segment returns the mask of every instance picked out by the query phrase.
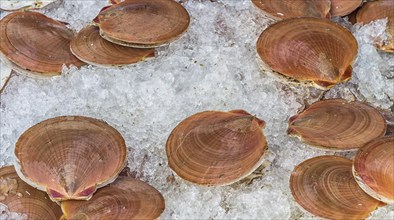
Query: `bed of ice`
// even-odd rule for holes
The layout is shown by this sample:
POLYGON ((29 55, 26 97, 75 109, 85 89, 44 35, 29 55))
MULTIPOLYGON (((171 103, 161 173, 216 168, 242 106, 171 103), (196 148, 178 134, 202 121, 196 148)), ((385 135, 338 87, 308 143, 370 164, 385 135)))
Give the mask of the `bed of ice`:
MULTIPOLYGON (((190 28, 182 38, 159 50, 157 58, 120 69, 107 69, 90 66, 64 69, 62 76, 40 80, 14 74, 0 98, 0 115, 1 119, 0 134, 0 166, 12 164, 14 145, 20 135, 31 126, 43 120, 60 115, 84 115, 104 120, 121 132, 128 146, 128 162, 133 176, 149 183, 163 193, 166 201, 166 208, 160 219, 309 219, 313 217, 299 209, 293 200, 288 185, 289 176, 293 168, 303 160, 319 155, 334 153, 314 149, 286 135, 287 119, 304 108, 305 103, 312 103, 321 98, 341 97, 350 100, 355 99, 365 101, 392 116, 394 107, 394 56, 378 52, 373 45, 382 33, 387 21, 382 20, 363 27, 351 27, 359 43, 359 55, 354 65, 354 74, 350 82, 339 85, 325 93, 316 89, 291 86, 278 82, 259 68, 255 44, 260 33, 274 21, 267 18, 247 0, 181 0, 191 16, 190 28), (223 187, 203 187, 188 183, 176 176, 167 165, 165 153, 165 142, 171 131, 181 120, 192 114, 206 110, 226 110, 243 109, 266 121, 265 133, 269 146, 264 176, 248 184, 235 184, 223 187)), ((40 11, 51 17, 68 22, 76 32, 91 21, 101 8, 107 4, 105 0, 66 0, 40 11)), ((372 219, 394 219, 394 206, 385 206, 372 213, 372 219)), ((354 153, 337 153, 351 158, 354 153)), ((348 26, 344 19, 336 20, 348 26)))

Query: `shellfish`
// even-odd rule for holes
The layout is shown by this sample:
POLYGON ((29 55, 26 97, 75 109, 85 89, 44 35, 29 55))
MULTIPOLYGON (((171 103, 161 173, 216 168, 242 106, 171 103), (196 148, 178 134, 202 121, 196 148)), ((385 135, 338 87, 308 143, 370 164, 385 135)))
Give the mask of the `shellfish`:
POLYGON ((344 16, 349 14, 356 10, 363 2, 363 0, 353 0, 349 1, 339 0, 330 0, 331 2, 331 8, 330 12, 332 16, 344 16))
POLYGON ((40 191, 30 186, 21 180, 18 176, 13 166, 8 166, 0 168, 0 202, 6 205, 11 212, 17 212, 26 215, 28 219, 59 219, 62 215, 62 211, 60 207, 55 203, 50 200, 45 192, 40 191))
POLYGON ((330 0, 279 0, 281 1, 275 0, 252 0, 253 4, 263 11, 267 13, 271 17, 275 19, 285 19, 297 17, 313 17, 326 18, 330 16, 329 13, 331 4, 330 0))
POLYGON ((242 179, 250 174, 258 167, 262 164, 264 154, 267 149, 267 144, 262 129, 265 125, 265 122, 257 118, 242 110, 234 110, 229 112, 211 111, 207 111, 195 114, 187 118, 177 125, 171 133, 166 144, 166 151, 169 167, 177 174, 185 180, 202 185, 227 185, 242 179))
POLYGON ((107 66, 120 66, 135 63, 149 57, 154 57, 155 49, 145 49, 126 47, 112 43, 103 39, 99 33, 99 28, 95 26, 88 26, 83 28, 71 42, 70 48, 72 53, 79 59, 83 61, 92 65, 107 66))
POLYGON ((87 201, 80 201, 70 200, 62 202, 62 209, 64 213, 63 219, 78 219, 82 218, 91 219, 155 219, 159 217, 164 210, 165 206, 164 199, 160 192, 151 186, 139 180, 128 177, 119 177, 115 182, 103 188, 99 189, 91 199, 87 201))
POLYGON ((34 12, 15 12, 4 17, 0 22, 0 50, 2 55, 10 61, 9 63, 15 71, 26 73, 31 76, 48 76, 59 75, 62 69, 63 64, 68 65, 74 65, 78 67, 85 64, 76 58, 70 51, 70 42, 73 36, 73 32, 62 23, 49 18, 42 14, 34 12))
POLYGON ((364 192, 358 185, 354 179, 352 173, 352 161, 346 158, 335 156, 319 156, 307 160, 296 166, 290 177, 290 186, 291 192, 296 202, 305 210, 317 216, 328 219, 364 219, 381 204, 379 201, 374 199, 364 192))
POLYGON ((124 140, 119 132, 105 122, 91 118, 79 116, 63 116, 46 120, 31 127, 21 135, 16 144, 15 151, 16 162, 15 165, 18 175, 27 183, 39 189, 47 192, 52 200, 57 201, 72 199, 89 199, 96 190, 114 181, 125 165, 126 157, 126 146, 124 140))
POLYGON ((390 35, 388 39, 384 40, 382 44, 377 45, 379 49, 388 52, 394 53, 394 1, 390 0, 380 0, 378 1, 369 2, 362 6, 358 12, 356 18, 357 22, 360 23, 367 24, 375 20, 386 18, 388 19, 386 30, 389 35, 390 35))
POLYGON ((175 1, 171 0, 157 0, 153 1, 147 0, 127 0, 103 9, 94 20, 100 28, 100 33, 103 38, 116 44, 133 47, 146 48, 156 47, 167 44, 181 36, 188 28, 190 21, 190 16, 184 7, 175 1))
POLYGON ((289 119, 288 134, 296 136, 308 144, 326 149, 335 150, 348 150, 357 149, 369 142, 384 135, 386 130, 386 123, 383 117, 378 110, 358 101, 348 102, 342 99, 330 99, 317 102, 313 104, 301 113, 293 116, 289 119))
POLYGON ((341 82, 348 81, 352 75, 352 64, 357 54, 358 45, 356 40, 350 32, 338 24, 327 20, 312 18, 293 18, 280 21, 270 26, 262 32, 257 42, 257 51, 260 57, 266 65, 281 76, 298 83, 302 82, 323 89, 327 89, 341 82))
POLYGON ((384 137, 373 141, 360 148, 355 157, 353 165, 353 173, 357 182, 364 191, 376 199, 386 203, 394 204, 394 136, 390 136, 388 137, 384 137))

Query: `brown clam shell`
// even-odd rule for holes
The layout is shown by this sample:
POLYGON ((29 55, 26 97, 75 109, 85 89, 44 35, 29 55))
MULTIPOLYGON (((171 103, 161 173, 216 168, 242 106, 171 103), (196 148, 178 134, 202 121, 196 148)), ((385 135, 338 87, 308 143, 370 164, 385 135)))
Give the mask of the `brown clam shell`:
POLYGON ((47 191, 51 199, 55 201, 73 199, 89 199, 96 190, 96 189, 106 185, 111 182, 114 181, 125 165, 126 157, 126 147, 125 142, 120 133, 105 122, 91 118, 79 116, 63 116, 46 120, 33 126, 23 133, 18 140, 15 147, 16 167, 18 174, 24 181, 41 190, 47 191))
POLYGON ((389 34, 389 39, 385 40, 382 45, 377 45, 380 49, 389 52, 394 53, 394 1, 390 0, 380 0, 366 3, 358 12, 356 18, 358 23, 367 24, 375 20, 387 18, 388 22, 386 30, 389 34))
POLYGON ((73 36, 73 32, 62 23, 49 18, 42 14, 34 12, 15 12, 4 17, 0 22, 0 50, 3 56, 8 59, 14 64, 22 69, 24 73, 28 72, 40 76, 45 76, 60 75, 63 64, 69 65, 82 66, 84 63, 76 58, 70 51, 70 42, 73 36))
POLYGON ((352 74, 352 69, 351 65, 356 57, 358 48, 357 41, 351 33, 340 25, 330 21, 316 18, 294 18, 277 22, 262 32, 257 42, 257 51, 261 59, 274 71, 285 77, 297 82, 310 83, 321 89, 327 89, 340 82, 346 81, 350 79, 352 74))
POLYGON ((330 12, 332 16, 345 16, 351 13, 357 9, 363 2, 363 0, 330 0, 331 2, 331 8, 330 12))
POLYGON ((8 207, 9 211, 24 214, 26 215, 28 219, 59 219, 62 215, 62 211, 60 206, 50 200, 45 192, 40 191, 30 186, 21 180, 18 176, 13 166, 8 166, 0 168, 0 203, 4 204, 8 207))
POLYGON ((384 137, 373 141, 360 148, 355 157, 353 165, 353 171, 355 179, 364 191, 373 197, 383 202, 394 204, 394 136, 390 136, 388 137, 384 137))
POLYGON ((64 213, 63 219, 129 219, 155 219, 159 217, 164 210, 165 206, 164 198, 156 189, 144 182, 128 177, 119 177, 115 182, 103 188, 99 189, 91 199, 87 201, 80 201, 70 200, 62 202, 62 209, 64 213))
POLYGON ((330 0, 252 0, 253 4, 263 11, 267 13, 267 15, 276 19, 285 19, 297 17, 310 17, 327 18, 331 15, 329 13, 331 4, 330 0))
POLYGON ((135 63, 145 59, 149 57, 154 57, 155 49, 144 49, 127 47, 115 44, 105 40, 100 36, 99 32, 99 28, 91 25, 83 28, 71 42, 70 48, 72 53, 81 60, 92 65, 107 66, 120 66, 135 63))
POLYGON ((172 170, 185 180, 202 185, 227 185, 235 182, 251 174, 263 161, 263 156, 267 149, 267 144, 262 129, 265 125, 264 121, 257 118, 242 110, 235 110, 230 112, 208 111, 198 113, 187 118, 175 127, 168 139, 166 145, 166 152, 169 165, 172 170))
POLYGON ((291 192, 296 202, 305 210, 317 216, 328 219, 364 219, 379 206, 380 202, 374 199, 364 192, 358 185, 354 179, 352 173, 352 161, 344 157, 332 156, 319 156, 307 160, 296 166, 291 175, 290 180, 290 186, 291 192))
POLYGON ((289 120, 288 133, 299 137, 300 139, 308 144, 323 148, 327 150, 350 150, 359 148, 371 141, 384 135, 386 130, 386 123, 379 111, 361 102, 355 101, 351 102, 341 99, 330 99, 317 102, 312 105, 301 113, 291 117, 289 120))
POLYGON ((181 36, 188 28, 190 21, 190 16, 184 7, 175 1, 171 0, 157 0, 153 1, 149 0, 127 0, 103 9, 94 20, 100 26, 100 33, 105 39, 117 44, 126 46, 146 48, 156 47, 167 44, 181 36))

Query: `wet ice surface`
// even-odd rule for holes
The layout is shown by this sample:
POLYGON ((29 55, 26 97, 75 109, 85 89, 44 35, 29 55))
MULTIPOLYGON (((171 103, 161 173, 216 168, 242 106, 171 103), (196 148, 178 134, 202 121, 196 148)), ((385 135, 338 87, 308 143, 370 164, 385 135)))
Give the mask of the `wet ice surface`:
MULTIPOLYGON (((191 24, 187 33, 180 39, 160 50, 157 58, 120 69, 108 69, 86 66, 79 69, 65 69, 62 76, 43 80, 32 79, 19 75, 12 77, 1 99, 0 114, 1 120, 0 133, 0 166, 11 164, 14 145, 20 135, 31 126, 43 120, 60 115, 81 115, 102 119, 119 130, 125 139, 128 147, 128 160, 133 176, 149 183, 162 192, 166 200, 166 208, 161 218, 188 219, 192 218, 239 219, 307 219, 313 217, 300 210, 292 199, 288 184, 289 177, 295 165, 311 157, 333 153, 314 149, 286 135, 287 119, 304 108, 305 103, 312 103, 322 97, 327 98, 343 97, 349 100, 357 99, 392 112, 394 96, 394 56, 377 52, 372 44, 378 34, 369 27, 354 30, 360 44, 360 54, 354 66, 354 77, 350 82, 339 85, 324 94, 319 90, 285 85, 266 75, 259 69, 255 43, 261 32, 273 21, 264 17, 248 0, 197 1, 183 0, 183 4, 191 16, 191 24), (226 110, 243 109, 266 121, 265 133, 270 151, 267 157, 265 175, 249 184, 235 184, 223 187, 201 187, 186 182, 174 175, 168 166, 165 154, 165 142, 171 131, 181 120, 192 114, 206 110, 226 110)), ((79 30, 95 16, 106 1, 66 1, 57 7, 42 10, 50 17, 69 22, 72 29, 79 30)), ((373 219, 393 219, 394 207, 379 208, 373 215, 373 219)), ((355 153, 337 153, 351 158, 355 153)), ((376 25, 374 30, 382 29, 384 22, 376 25)))

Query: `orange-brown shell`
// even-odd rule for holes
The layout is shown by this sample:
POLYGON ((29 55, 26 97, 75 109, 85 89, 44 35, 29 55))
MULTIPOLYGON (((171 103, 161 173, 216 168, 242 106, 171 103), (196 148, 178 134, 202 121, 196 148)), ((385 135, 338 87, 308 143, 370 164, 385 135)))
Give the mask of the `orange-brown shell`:
POLYGON ((153 1, 149 0, 127 0, 103 9, 94 20, 100 26, 100 33, 105 39, 117 44, 127 46, 147 48, 148 47, 155 47, 167 44, 176 39, 187 30, 190 22, 190 16, 184 7, 175 1, 171 0, 157 0, 153 1))
POLYGON ((364 192, 358 185, 354 179, 352 173, 352 161, 346 158, 335 156, 319 156, 307 160, 296 166, 290 177, 290 186, 291 192, 296 202, 305 210, 317 216, 328 219, 342 219, 346 220, 353 219, 364 219, 379 206, 380 202, 374 199, 364 192))
POLYGON ((331 11, 330 9, 331 16, 344 16, 349 14, 356 10, 361 4, 362 4, 363 0, 330 0, 331 2, 331 11))
POLYGON ((103 39, 99 33, 99 28, 95 26, 88 26, 83 28, 71 42, 71 52, 77 57, 85 62, 93 65, 114 66, 120 66, 135 63, 145 59, 149 57, 154 57, 155 49, 144 49, 127 47, 115 44, 103 39))
POLYGON ((270 16, 276 19, 285 19, 297 17, 311 17, 326 18, 330 16, 329 12, 331 4, 330 0, 252 0, 253 4, 266 13, 270 16))
POLYGON ((265 124, 263 121, 242 110, 235 110, 230 112, 208 111, 198 113, 187 118, 177 125, 168 138, 166 145, 166 152, 169 165, 175 173, 184 179, 191 182, 203 185, 226 185, 237 181, 245 177, 251 173, 262 163, 262 159, 267 147, 266 140, 262 130, 265 124))
POLYGON ((126 146, 124 140, 119 132, 105 122, 91 118, 79 116, 63 116, 46 120, 33 126, 23 133, 18 140, 15 147, 16 167, 18 174, 24 181, 41 190, 47 191, 52 200, 85 199, 89 199, 96 190, 96 189, 114 181, 125 165, 126 157, 126 146))
POLYGON ((358 12, 356 18, 358 23, 367 24, 375 20, 387 18, 388 20, 386 30, 390 36, 388 39, 383 42, 383 44, 377 46, 384 51, 394 53, 394 1, 390 0, 380 0, 366 3, 358 12))
POLYGON ((359 149, 355 157, 353 165, 353 172, 356 179, 362 189, 373 197, 382 201, 382 202, 394 204, 394 136, 390 136, 374 140, 359 149))
POLYGON ((14 212, 20 213, 26 215, 28 219, 58 219, 62 216, 62 212, 60 206, 50 200, 45 192, 40 191, 30 186, 21 180, 18 176, 13 166, 8 166, 0 168, 0 202, 7 206, 9 211, 14 212))
POLYGON ((299 82, 311 83, 319 88, 327 89, 340 82, 346 81, 350 79, 352 74, 352 69, 351 65, 356 57, 358 48, 357 41, 351 33, 340 25, 330 21, 316 18, 294 18, 280 21, 270 26, 262 32, 257 42, 257 51, 260 57, 269 68, 283 76, 299 82))
POLYGON ((91 199, 87 201, 80 201, 70 200, 62 202, 62 209, 64 213, 64 219, 126 219, 130 220, 135 219, 155 219, 159 217, 164 210, 165 206, 164 198, 156 189, 144 182, 128 177, 118 177, 118 179, 113 183, 103 188, 99 189, 91 199))
POLYGON ((45 76, 60 75, 63 64, 68 65, 82 66, 84 63, 76 58, 70 51, 70 42, 73 37, 73 32, 62 23, 49 18, 42 14, 34 12, 15 12, 4 17, 0 22, 0 50, 2 55, 18 67, 24 72, 28 72, 40 76, 45 76))
POLYGON ((376 109, 358 101, 348 102, 342 99, 330 99, 317 102, 313 104, 303 112, 294 116, 289 119, 288 134, 300 137, 300 139, 308 144, 327 149, 340 151, 345 150, 357 149, 369 142, 384 135, 386 130, 386 123, 382 115, 376 109))

